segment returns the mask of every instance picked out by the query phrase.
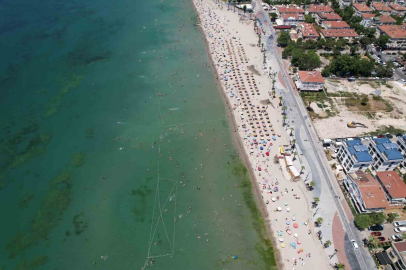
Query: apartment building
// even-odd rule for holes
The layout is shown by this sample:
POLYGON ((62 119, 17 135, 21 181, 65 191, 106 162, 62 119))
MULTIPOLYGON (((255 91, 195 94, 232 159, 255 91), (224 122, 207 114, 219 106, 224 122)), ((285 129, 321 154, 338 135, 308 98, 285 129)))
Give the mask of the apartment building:
POLYGON ((377 25, 377 35, 378 37, 383 34, 385 34, 389 36, 389 41, 387 45, 387 49, 402 50, 406 49, 406 27, 403 25, 377 25))
POLYGON ((297 26, 297 32, 300 38, 302 38, 304 41, 309 39, 316 40, 318 39, 319 35, 316 30, 312 23, 299 23, 297 26))
POLYGON ((324 84, 324 79, 319 71, 298 71, 298 72, 296 76, 297 80, 296 81, 296 86, 299 91, 319 91, 323 90, 324 84))
POLYGON ((377 172, 376 174, 376 178, 383 188, 386 194, 389 204, 396 205, 403 205, 406 201, 406 185, 400 177, 398 173, 395 171, 386 171, 382 172, 377 172))
POLYGON ((337 154, 337 158, 342 166, 346 173, 352 173, 356 171, 364 171, 371 165, 373 161, 372 157, 369 153, 367 146, 362 144, 361 140, 353 140, 349 141, 344 141, 337 154))
POLYGON ((375 171, 393 171, 403 160, 403 156, 399 151, 399 147, 397 144, 393 143, 387 138, 377 138, 375 139, 370 139, 368 147, 369 152, 373 159, 373 164, 372 162, 371 168, 375 171))

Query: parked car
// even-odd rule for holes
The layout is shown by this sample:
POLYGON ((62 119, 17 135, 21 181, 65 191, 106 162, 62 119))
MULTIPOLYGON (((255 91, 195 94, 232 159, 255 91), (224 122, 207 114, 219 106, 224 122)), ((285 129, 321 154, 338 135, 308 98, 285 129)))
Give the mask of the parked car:
POLYGON ((385 138, 385 135, 381 135, 383 134, 376 136, 379 138, 385 138))
POLYGON ((377 237, 379 241, 383 242, 384 241, 386 240, 385 237, 377 237))
POLYGON ((381 231, 385 228, 381 225, 374 225, 376 226, 372 226, 368 229, 371 231, 381 231))
POLYGON ((392 235, 392 237, 391 238, 395 241, 399 241, 403 240, 402 237, 403 236, 399 234, 397 235, 392 235))
POLYGON ((396 232, 406 232, 406 227, 398 227, 393 230, 396 232))
POLYGON ((358 249, 358 245, 355 240, 351 240, 352 244, 354 248, 354 249, 358 249))
POLYGON ((379 232, 372 232, 371 235, 376 236, 380 236, 383 235, 379 232))

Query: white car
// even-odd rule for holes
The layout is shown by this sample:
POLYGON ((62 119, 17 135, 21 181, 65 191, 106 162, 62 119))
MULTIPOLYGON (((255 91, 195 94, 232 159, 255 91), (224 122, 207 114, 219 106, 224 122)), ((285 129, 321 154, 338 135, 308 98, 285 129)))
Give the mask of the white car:
POLYGON ((358 245, 356 241, 355 240, 351 240, 352 244, 354 248, 354 249, 358 249, 358 245))
POLYGON ((400 80, 404 83, 406 82, 406 80, 404 79, 400 80))

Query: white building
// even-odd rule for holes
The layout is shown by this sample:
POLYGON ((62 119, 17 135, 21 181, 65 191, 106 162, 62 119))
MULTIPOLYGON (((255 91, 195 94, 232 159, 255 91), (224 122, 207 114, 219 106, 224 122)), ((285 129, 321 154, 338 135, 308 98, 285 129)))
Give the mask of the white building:
POLYGON ((281 15, 282 25, 296 26, 296 25, 305 21, 305 17, 304 14, 296 13, 282 13, 281 15))
POLYGON ((400 151, 404 159, 402 163, 400 164, 404 167, 406 167, 406 136, 397 136, 397 143, 399 147, 399 151, 400 151))
POLYGON ((397 144, 393 143, 387 138, 379 138, 375 139, 371 139, 368 148, 369 152, 373 158, 373 162, 371 168, 375 171, 393 171, 403 160, 403 156, 399 151, 399 147, 397 144))
POLYGON ((296 78, 297 78, 296 82, 296 86, 298 90, 303 91, 319 91, 323 90, 324 84, 324 79, 319 71, 298 71, 296 78))
POLYGON ((339 0, 339 4, 341 8, 345 8, 346 6, 350 6, 352 3, 352 1, 350 0, 339 0))
POLYGON ((351 141, 344 141, 338 152, 337 157, 340 163, 344 169, 347 173, 352 173, 356 171, 364 171, 372 164, 373 160, 371 155, 369 154, 367 146, 362 144, 361 140, 353 140, 351 141))
POLYGON ((379 181, 385 192, 388 200, 390 204, 395 205, 403 205, 406 201, 406 185, 400 177, 398 173, 394 171, 385 171, 383 172, 377 172, 376 175, 377 180, 379 181))

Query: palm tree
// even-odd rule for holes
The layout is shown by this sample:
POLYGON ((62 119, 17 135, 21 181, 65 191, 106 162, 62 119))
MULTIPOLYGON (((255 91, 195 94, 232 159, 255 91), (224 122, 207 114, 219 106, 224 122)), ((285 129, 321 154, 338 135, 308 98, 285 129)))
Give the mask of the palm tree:
POLYGON ((321 225, 323 222, 323 218, 319 217, 320 218, 316 218, 318 219, 316 220, 319 225, 321 225))
POLYGON ((319 201, 320 201, 319 197, 314 197, 313 199, 315 204, 318 205, 319 201))
POLYGON ((279 98, 280 102, 279 106, 280 105, 281 107, 283 98, 280 96, 279 98))
POLYGON ((324 245, 326 248, 330 246, 331 245, 331 241, 329 240, 327 240, 324 244, 324 245))
POLYGON ((310 182, 310 186, 313 187, 315 186, 315 182, 313 180, 310 182))
POLYGON ((286 123, 287 116, 283 116, 283 122, 284 120, 283 125, 287 124, 286 123))
POLYGON ((294 152, 293 155, 294 155, 293 160, 297 160, 296 159, 297 152, 294 152))
POLYGON ((402 233, 402 235, 401 233, 402 239, 406 239, 406 233, 402 233))
POLYGON ((290 128, 291 131, 290 136, 293 136, 293 132, 294 128, 290 128))
POLYGON ((343 263, 339 263, 334 266, 336 266, 338 270, 344 270, 345 269, 345 265, 343 263))
POLYGON ((287 108, 287 106, 284 106, 282 108, 285 112, 287 108))
POLYGON ((296 139, 294 139, 291 141, 292 147, 293 148, 295 148, 296 139))
POLYGON ((301 170, 300 174, 302 174, 305 168, 305 166, 301 166, 301 170))

